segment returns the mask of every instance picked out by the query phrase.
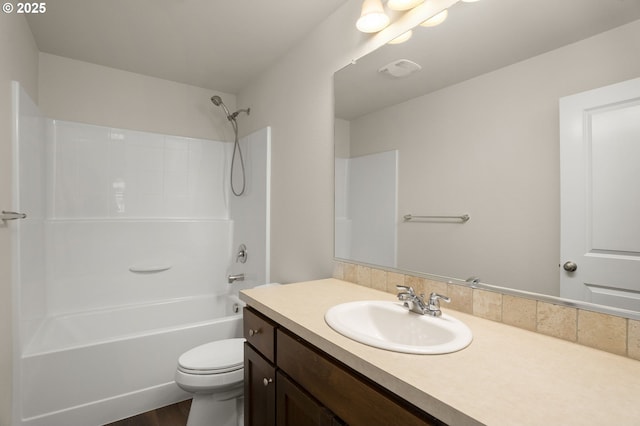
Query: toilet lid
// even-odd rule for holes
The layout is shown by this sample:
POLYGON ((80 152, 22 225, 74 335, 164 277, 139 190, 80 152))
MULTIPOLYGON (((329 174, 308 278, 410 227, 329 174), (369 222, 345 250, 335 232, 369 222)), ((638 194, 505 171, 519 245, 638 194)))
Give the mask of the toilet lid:
POLYGON ((193 374, 214 374, 238 370, 243 367, 243 350, 244 338, 235 338, 211 342, 194 348, 181 355, 178 360, 178 365, 181 370, 193 374))

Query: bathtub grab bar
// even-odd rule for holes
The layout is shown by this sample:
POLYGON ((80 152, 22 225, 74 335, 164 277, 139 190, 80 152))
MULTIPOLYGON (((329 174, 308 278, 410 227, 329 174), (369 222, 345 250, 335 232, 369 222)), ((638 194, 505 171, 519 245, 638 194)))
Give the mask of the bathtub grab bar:
POLYGON ((11 211, 7 211, 3 210, 0 214, 0 220, 4 221, 22 219, 24 219, 28 216, 24 213, 20 213, 11 211))
POLYGON ((455 219, 459 220, 463 223, 466 223, 470 218, 469 214, 465 214, 460 216, 419 216, 408 214, 403 216, 403 218, 405 222, 411 221, 415 219, 455 219))
POLYGON ((135 273, 153 273, 162 272, 171 269, 172 265, 143 265, 139 266, 130 266, 128 271, 135 273))

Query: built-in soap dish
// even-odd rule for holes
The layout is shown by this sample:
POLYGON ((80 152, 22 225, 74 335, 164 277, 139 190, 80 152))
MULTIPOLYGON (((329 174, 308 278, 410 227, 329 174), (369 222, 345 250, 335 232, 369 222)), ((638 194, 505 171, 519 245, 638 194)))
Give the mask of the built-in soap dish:
POLYGON ((172 265, 162 264, 142 264, 140 265, 133 265, 129 267, 129 271, 133 273, 139 273, 144 274, 164 272, 172 268, 172 265))

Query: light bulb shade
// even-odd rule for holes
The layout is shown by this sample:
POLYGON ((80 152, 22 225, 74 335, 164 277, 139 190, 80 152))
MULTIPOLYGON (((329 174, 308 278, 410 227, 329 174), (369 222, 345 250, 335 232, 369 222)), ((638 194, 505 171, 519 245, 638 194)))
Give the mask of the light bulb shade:
POLYGON ((363 0, 361 15, 356 24, 356 26, 359 31, 367 33, 373 33, 381 30, 388 26, 390 19, 385 13, 381 0, 363 0))
POLYGON ((420 25, 424 27, 433 27, 439 25, 445 21, 447 19, 448 15, 448 10, 445 9, 422 23, 420 25))
POLYGON ((409 30, 404 33, 388 42, 388 44, 400 44, 405 42, 409 40, 412 36, 412 30, 409 30))
POLYGON ((420 4, 424 3, 424 0, 388 0, 387 7, 392 10, 402 11, 411 9, 415 7, 420 4))

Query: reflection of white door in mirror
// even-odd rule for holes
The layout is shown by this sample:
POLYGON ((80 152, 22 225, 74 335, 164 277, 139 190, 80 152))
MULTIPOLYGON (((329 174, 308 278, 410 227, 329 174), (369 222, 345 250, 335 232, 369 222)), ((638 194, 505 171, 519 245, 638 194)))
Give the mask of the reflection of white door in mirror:
POLYGON ((640 311, 640 78, 565 97, 560 100, 561 223, 561 297, 640 311))

